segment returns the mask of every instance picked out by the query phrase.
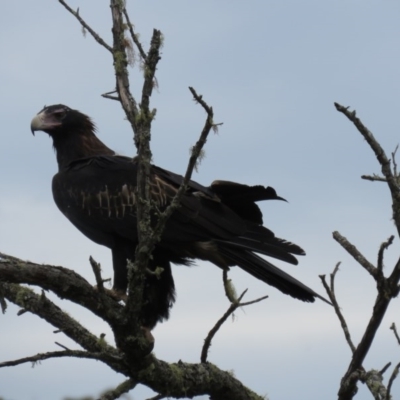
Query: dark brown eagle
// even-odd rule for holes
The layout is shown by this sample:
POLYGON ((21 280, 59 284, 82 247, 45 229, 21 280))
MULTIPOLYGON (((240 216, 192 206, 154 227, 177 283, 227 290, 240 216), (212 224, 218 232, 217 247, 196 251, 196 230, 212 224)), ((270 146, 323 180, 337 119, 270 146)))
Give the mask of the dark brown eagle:
MULTIPOLYGON (((215 181, 207 188, 191 180, 180 206, 169 219, 160 242, 156 246, 150 262, 150 269, 162 268, 163 272, 158 276, 149 274, 145 287, 145 302, 141 317, 143 326, 153 328, 157 322, 168 318, 170 309, 175 299, 175 290, 170 263, 190 265, 193 259, 207 260, 224 270, 237 265, 258 279, 299 300, 313 302, 320 295, 255 253, 258 253, 294 264, 298 261, 293 255, 305 255, 304 251, 297 245, 276 237, 273 232, 262 225, 262 214, 255 202, 263 200, 282 200, 271 187, 251 186, 225 181, 215 181)), ((95 125, 89 117, 64 105, 54 105, 42 109, 31 121, 31 132, 39 130, 46 132, 53 140, 59 169, 52 182, 53 197, 60 211, 86 236, 95 242, 111 249, 114 269, 113 290, 125 294, 127 287, 127 259, 134 260, 138 241, 136 211, 137 162, 131 158, 118 155, 99 140, 95 134, 95 125)), ((151 174, 151 197, 161 211, 166 208, 176 193, 183 177, 152 165, 151 174)))

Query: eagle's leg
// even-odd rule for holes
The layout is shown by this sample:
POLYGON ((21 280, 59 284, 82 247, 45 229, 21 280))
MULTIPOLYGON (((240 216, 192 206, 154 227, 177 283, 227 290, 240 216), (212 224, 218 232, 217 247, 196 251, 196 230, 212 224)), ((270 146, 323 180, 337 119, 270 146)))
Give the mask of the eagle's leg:
MULTIPOLYGON (((175 288, 170 264, 167 258, 163 257, 159 252, 155 251, 150 261, 148 274, 146 276, 143 297, 143 305, 140 317, 143 326, 149 329, 153 329, 157 322, 168 319, 170 309, 175 300, 175 288)), ((134 260, 135 253, 135 249, 132 243, 125 243, 125 245, 116 247, 112 249, 114 276, 113 290, 112 297, 119 301, 121 300, 126 302, 127 297, 126 292, 128 284, 128 279, 127 260, 134 260)))

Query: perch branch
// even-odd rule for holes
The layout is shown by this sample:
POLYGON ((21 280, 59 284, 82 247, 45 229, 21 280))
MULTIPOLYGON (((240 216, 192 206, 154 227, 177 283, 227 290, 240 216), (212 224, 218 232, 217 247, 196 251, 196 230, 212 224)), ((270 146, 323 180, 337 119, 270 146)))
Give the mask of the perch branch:
POLYGON ((0 280, 4 282, 17 283, 25 283, 39 286, 46 290, 50 290, 61 298, 66 298, 88 309, 101 318, 113 325, 121 321, 123 307, 117 303, 105 294, 100 293, 96 290, 83 278, 73 271, 65 268, 46 265, 37 264, 0 253, 3 260, 0 264, 0 280))

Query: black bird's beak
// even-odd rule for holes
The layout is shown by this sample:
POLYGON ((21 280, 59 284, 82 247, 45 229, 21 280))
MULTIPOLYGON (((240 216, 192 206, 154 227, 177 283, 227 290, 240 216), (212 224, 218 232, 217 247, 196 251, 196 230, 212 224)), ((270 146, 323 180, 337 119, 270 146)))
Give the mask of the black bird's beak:
POLYGON ((31 129, 32 135, 35 135, 36 130, 37 131, 42 131, 45 126, 45 124, 43 122, 43 113, 38 113, 40 114, 35 115, 32 120, 31 123, 31 129))
POLYGON ((42 129, 43 125, 43 123, 41 118, 41 114, 38 114, 32 119, 31 124, 31 131, 33 135, 35 135, 35 131, 40 130, 42 129))

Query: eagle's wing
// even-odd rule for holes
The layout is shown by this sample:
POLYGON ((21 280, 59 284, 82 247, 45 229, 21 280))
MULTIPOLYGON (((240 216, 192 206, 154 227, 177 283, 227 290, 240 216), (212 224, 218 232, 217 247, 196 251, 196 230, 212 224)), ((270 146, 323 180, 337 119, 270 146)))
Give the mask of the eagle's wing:
MULTIPOLYGON (((237 265, 256 277, 288 294, 305 301, 313 301, 317 294, 297 280, 253 253, 253 251, 294 264, 298 263, 293 254, 301 255, 305 253, 299 246, 276 237, 273 232, 262 226, 262 214, 255 202, 260 200, 280 199, 272 188, 242 185, 231 182, 218 181, 207 187, 191 181, 178 209, 170 217, 158 246, 172 262, 182 262, 186 259, 198 258, 210 261, 222 268, 237 265)), ((53 178, 53 193, 56 204, 72 223, 93 241, 113 248, 118 240, 137 243, 136 197, 137 167, 136 161, 129 158, 118 156, 99 156, 75 161, 53 178)), ((157 209, 162 212, 170 203, 178 190, 183 178, 178 175, 157 167, 152 167, 150 187, 152 200, 157 209)))

